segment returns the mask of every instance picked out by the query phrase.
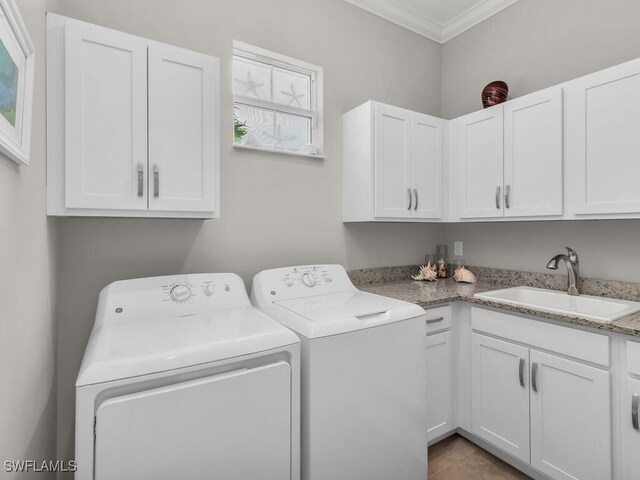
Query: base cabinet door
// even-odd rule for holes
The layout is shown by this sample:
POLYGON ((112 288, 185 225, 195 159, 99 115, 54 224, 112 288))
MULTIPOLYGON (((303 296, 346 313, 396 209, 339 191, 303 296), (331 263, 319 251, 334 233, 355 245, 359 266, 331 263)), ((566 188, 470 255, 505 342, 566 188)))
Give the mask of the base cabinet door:
POLYGON ((610 376, 609 372, 561 358, 531 350, 531 466, 558 480, 606 480, 612 478, 610 376))
POLYGON ((430 441, 454 429, 452 401, 452 335, 451 331, 432 335, 427 337, 427 404, 428 440, 430 441))
POLYGON ((623 396, 622 409, 622 474, 622 480, 635 480, 640 478, 640 420, 639 416, 640 402, 640 380, 627 378, 625 392, 623 396))
POLYGON ((524 462, 529 462, 529 390, 527 380, 529 357, 529 349, 524 347, 474 333, 472 341, 472 429, 475 434, 524 462))

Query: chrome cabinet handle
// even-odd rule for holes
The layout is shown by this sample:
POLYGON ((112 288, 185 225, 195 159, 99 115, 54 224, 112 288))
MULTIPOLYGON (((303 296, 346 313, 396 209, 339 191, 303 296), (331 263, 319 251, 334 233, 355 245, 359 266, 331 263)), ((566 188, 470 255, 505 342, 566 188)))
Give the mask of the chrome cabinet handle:
POLYGON ((426 324, 428 325, 438 323, 444 320, 444 317, 437 317, 439 318, 431 319, 426 320, 426 324))
POLYGON ((417 189, 414 188, 413 190, 415 197, 415 203, 414 210, 417 210, 418 208, 418 201, 419 203, 418 193, 417 189))
POLYGON ((640 395, 633 395, 632 402, 632 423, 633 429, 640 431, 639 414, 640 399, 640 395))
POLYGON ((519 380, 521 387, 525 387, 524 379, 524 375, 525 359, 521 358, 519 362, 519 380))
POLYGON ((137 166, 137 196, 142 198, 144 194, 143 190, 144 186, 144 166, 142 163, 138 163, 137 166))
POLYGON ((154 186, 154 197, 157 198, 159 197, 159 168, 157 164, 154 164, 153 168, 154 186))
POLYGON ((408 210, 411 210, 412 208, 412 203, 413 199, 412 195, 411 190, 410 188, 407 188, 408 198, 409 196, 409 201, 408 210))
POLYGON ((500 210, 500 202, 501 186, 497 186, 496 189, 495 199, 496 209, 500 210))
POLYGON ((510 207, 510 185, 506 185, 505 188, 505 206, 508 210, 510 207))
POLYGON ((538 366, 536 362, 535 361, 532 365, 531 380, 531 385, 534 392, 538 392, 537 383, 537 374, 538 366))

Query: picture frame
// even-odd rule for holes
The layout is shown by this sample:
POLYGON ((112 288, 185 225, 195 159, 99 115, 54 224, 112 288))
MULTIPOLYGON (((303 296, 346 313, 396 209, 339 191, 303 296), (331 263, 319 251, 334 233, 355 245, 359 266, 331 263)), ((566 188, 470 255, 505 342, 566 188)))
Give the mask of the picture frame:
POLYGON ((30 165, 30 151, 32 112, 34 89, 35 50, 25 25, 14 0, 0 0, 0 152, 21 165, 30 165))

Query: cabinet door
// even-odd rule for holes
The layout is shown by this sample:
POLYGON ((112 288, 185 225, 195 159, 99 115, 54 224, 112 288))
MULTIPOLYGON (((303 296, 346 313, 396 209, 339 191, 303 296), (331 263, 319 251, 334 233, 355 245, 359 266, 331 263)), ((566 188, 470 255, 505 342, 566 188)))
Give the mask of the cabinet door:
POLYGON ((430 441, 454 429, 452 416, 453 412, 452 403, 452 354, 451 331, 432 335, 427 337, 427 423, 428 440, 430 441))
POLYGON ((505 217, 527 216, 561 215, 563 211, 563 120, 562 87, 555 87, 507 102, 504 107, 505 136, 504 169, 505 180, 504 195, 505 217))
POLYGON ((470 114, 457 120, 457 133, 459 137, 458 156, 458 167, 459 177, 457 182, 453 182, 452 188, 458 189, 459 209, 459 218, 480 218, 503 217, 502 191, 503 181, 503 104, 488 109, 470 114))
POLYGON ((527 381, 527 375, 529 359, 529 352, 527 348, 474 333, 472 343, 472 430, 477 435, 524 462, 529 462, 529 391, 527 381))
POLYGON ((375 109, 375 217, 405 218, 411 217, 413 205, 413 197, 410 187, 410 132, 411 115, 409 111, 391 106, 378 104, 375 109))
POLYGON ((66 20, 65 30, 65 207, 70 208, 81 208, 123 210, 147 210, 147 200, 145 176, 147 165, 147 41, 137 37, 81 22, 66 20))
POLYGON ((431 219, 437 219, 442 217, 443 178, 443 162, 444 120, 426 115, 415 113, 411 113, 411 186, 414 196, 413 214, 414 218, 431 219))
POLYGON ((636 60, 570 82, 565 88, 566 108, 566 136, 568 173, 567 178, 570 189, 571 212, 577 214, 640 213, 640 124, 640 61, 636 60))
POLYGON ((149 210, 166 211, 217 212, 218 158, 219 63, 216 58, 166 45, 153 43, 149 47, 149 210))
POLYGON ((638 411, 640 407, 640 380, 626 378, 626 389, 623 395, 622 410, 622 480, 637 480, 640 476, 640 448, 640 420, 638 411))
POLYGON ((562 480, 606 480, 612 478, 611 451, 612 447, 611 430, 610 373, 565 359, 531 350, 531 465, 555 479, 562 480))

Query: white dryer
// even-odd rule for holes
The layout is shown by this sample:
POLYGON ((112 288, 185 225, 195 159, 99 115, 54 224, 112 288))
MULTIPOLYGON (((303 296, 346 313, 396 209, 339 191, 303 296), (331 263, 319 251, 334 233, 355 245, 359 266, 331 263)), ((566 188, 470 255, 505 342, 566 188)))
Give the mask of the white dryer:
POLYGON ((207 478, 226 480, 266 480, 299 479, 299 341, 295 334, 251 306, 242 280, 236 274, 196 274, 126 280, 110 284, 100 294, 96 319, 76 383, 76 480, 200 480, 207 478))
POLYGON ((286 267, 264 271, 254 276, 252 300, 260 309, 297 333, 302 341, 302 480, 423 480, 427 477, 426 362, 426 327, 424 310, 416 305, 360 291, 354 287, 343 267, 336 265, 286 267))

